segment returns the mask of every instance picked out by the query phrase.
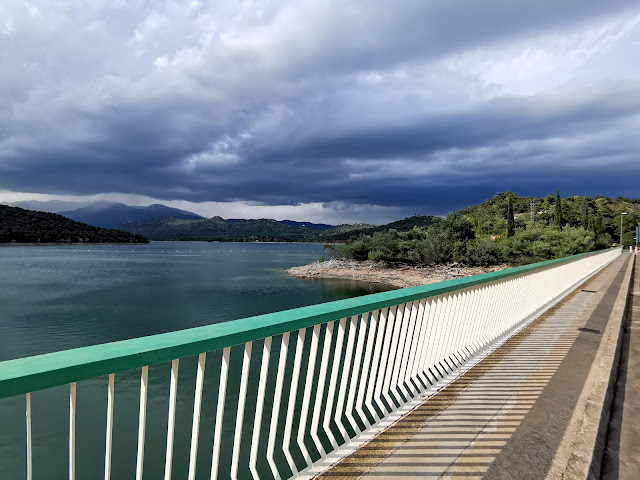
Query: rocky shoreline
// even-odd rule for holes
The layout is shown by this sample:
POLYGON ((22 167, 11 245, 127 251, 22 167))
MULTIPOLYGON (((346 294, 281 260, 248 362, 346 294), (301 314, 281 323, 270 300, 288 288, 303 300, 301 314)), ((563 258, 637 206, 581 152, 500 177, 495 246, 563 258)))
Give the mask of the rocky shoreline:
POLYGON ((387 285, 397 288, 403 288, 434 283, 442 281, 506 269, 510 265, 498 265, 490 267, 467 267, 457 264, 430 266, 389 265, 383 262, 360 261, 337 259, 321 262, 315 262, 308 265, 293 267, 284 271, 289 275, 299 278, 339 279, 362 281, 387 285))

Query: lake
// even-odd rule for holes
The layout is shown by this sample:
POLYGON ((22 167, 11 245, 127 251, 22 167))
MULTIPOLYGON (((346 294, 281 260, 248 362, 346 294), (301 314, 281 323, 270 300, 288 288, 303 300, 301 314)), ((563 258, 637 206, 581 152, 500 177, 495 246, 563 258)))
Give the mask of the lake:
MULTIPOLYGON (((327 254, 321 246, 313 244, 189 243, 155 242, 149 245, 119 246, 23 246, 0 247, 0 361, 84 346, 166 332, 382 291, 382 287, 347 281, 293 279, 279 270, 312 262, 327 254)), ((56 479, 67 477, 68 413, 68 386, 63 386, 32 394, 34 478, 56 479)), ((106 377, 78 383, 77 399, 77 478, 98 478, 103 475, 106 398, 106 377)), ((113 469, 112 479, 133 478, 135 466, 139 388, 139 370, 116 375, 113 469)), ((147 433, 145 452, 145 478, 160 478, 163 473, 167 418, 169 366, 159 365, 150 367, 147 433)), ((0 400, 0 478, 25 478, 24 396, 0 400)), ((194 389, 196 359, 181 359, 173 479, 186 478, 194 389)), ((215 402, 220 356, 219 352, 208 355, 198 465, 198 478, 208 478, 215 402)), ((232 365, 240 350, 232 352, 232 365)))

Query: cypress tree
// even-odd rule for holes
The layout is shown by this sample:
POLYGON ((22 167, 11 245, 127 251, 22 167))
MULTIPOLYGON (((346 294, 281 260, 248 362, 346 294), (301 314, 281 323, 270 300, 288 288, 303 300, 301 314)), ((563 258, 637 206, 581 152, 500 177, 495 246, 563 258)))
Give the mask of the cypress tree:
POLYGON ((554 221, 555 225, 559 228, 562 229, 564 221, 563 220, 563 216, 561 198, 559 192, 559 190, 557 190, 555 206, 554 221))
POLYGON ((512 198, 513 197, 509 196, 507 202, 507 237, 512 237, 515 233, 515 223, 512 198))
POLYGON ((581 219, 582 227, 586 229, 588 228, 588 215, 587 198, 585 197, 583 198, 582 207, 582 217, 581 219))

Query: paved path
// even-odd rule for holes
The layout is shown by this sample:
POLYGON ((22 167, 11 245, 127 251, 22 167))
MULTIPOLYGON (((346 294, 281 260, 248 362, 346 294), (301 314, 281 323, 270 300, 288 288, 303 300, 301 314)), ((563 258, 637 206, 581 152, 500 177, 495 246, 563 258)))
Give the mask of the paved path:
POLYGON ((324 474, 322 478, 352 478, 372 477, 383 479, 414 478, 442 478, 541 479, 546 477, 572 416, 600 342, 600 332, 604 331, 625 273, 629 259, 628 254, 618 259, 562 302, 517 335, 455 382, 442 390, 324 474), (588 327, 592 332, 579 331, 578 327, 588 327))
POLYGON ((640 265, 637 257, 635 269, 634 280, 627 312, 627 323, 623 340, 618 378, 604 460, 602 474, 604 480, 622 479, 636 480, 640 478, 640 265))

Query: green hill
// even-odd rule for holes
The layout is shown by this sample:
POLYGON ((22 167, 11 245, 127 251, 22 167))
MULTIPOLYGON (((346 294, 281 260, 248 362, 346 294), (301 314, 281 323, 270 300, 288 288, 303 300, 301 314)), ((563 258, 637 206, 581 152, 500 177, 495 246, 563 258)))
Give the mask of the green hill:
POLYGON ((354 224, 344 224, 338 225, 321 233, 328 238, 336 239, 341 237, 348 238, 353 235, 358 235, 364 231, 371 228, 376 228, 377 225, 361 223, 354 224))
POLYGON ((95 227, 69 219, 60 215, 51 213, 27 210, 20 208, 0 205, 0 243, 110 243, 148 243, 148 239, 143 236, 118 230, 95 227))
POLYGON ((409 231, 381 230, 371 233, 365 232, 336 247, 334 254, 349 258, 379 260, 416 264, 439 264, 457 262, 469 265, 491 265, 499 263, 521 264, 561 257, 608 247, 619 241, 621 212, 628 212, 624 217, 624 245, 635 245, 635 227, 640 224, 640 199, 577 196, 563 199, 550 194, 545 197, 522 197, 512 192, 504 192, 480 204, 449 214, 444 218, 434 218, 430 226, 413 228, 409 231), (509 198, 513 206, 512 229, 508 229, 509 217, 509 198))
POLYGON ((415 215, 414 216, 379 226, 363 224, 347 225, 339 226, 323 232, 323 237, 329 242, 343 241, 355 237, 366 235, 372 235, 378 232, 385 232, 391 229, 401 232, 407 232, 411 230, 415 227, 427 227, 432 224, 435 217, 431 216, 415 215))
MULTIPOLYGON (((640 222, 640 200, 620 197, 614 199, 602 196, 591 197, 585 196, 561 197, 562 219, 562 227, 582 228, 593 233, 596 237, 595 241, 602 247, 619 242, 621 213, 627 212, 623 221, 625 228, 624 244, 634 244, 635 228, 640 222)), ((544 227, 553 226, 556 203, 556 195, 550 194, 545 197, 522 197, 510 191, 498 194, 479 205, 458 211, 472 222, 475 232, 480 235, 504 236, 507 229, 507 197, 512 197, 516 229, 524 229, 536 225, 544 227), (533 223, 531 213, 531 204, 533 200, 533 223)))

